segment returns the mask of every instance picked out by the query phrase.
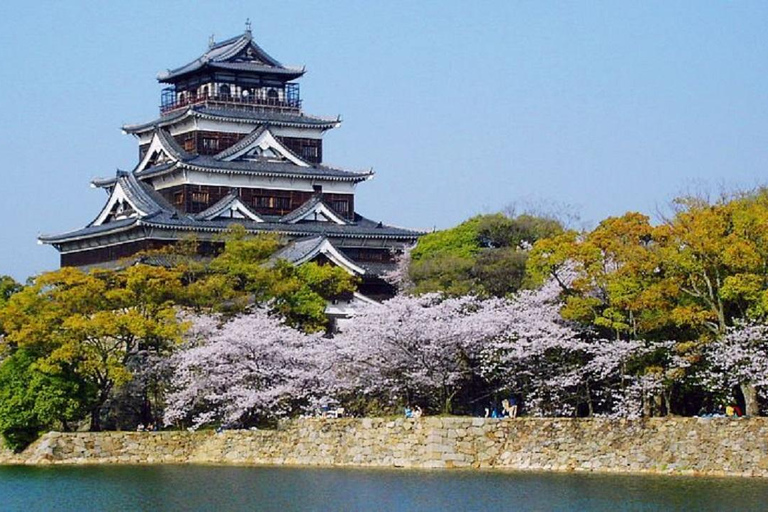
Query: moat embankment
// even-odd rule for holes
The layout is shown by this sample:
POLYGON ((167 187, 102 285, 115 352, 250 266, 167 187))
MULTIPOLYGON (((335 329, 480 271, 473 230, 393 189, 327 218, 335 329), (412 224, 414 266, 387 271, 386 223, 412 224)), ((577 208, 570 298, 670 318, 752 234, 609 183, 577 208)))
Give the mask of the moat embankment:
POLYGON ((157 432, 48 433, 19 455, 0 451, 0 462, 8 464, 191 464, 342 466, 424 468, 491 468, 511 470, 629 472, 768 477, 768 418, 735 419, 657 418, 638 420, 520 418, 511 420, 459 417, 427 417, 419 419, 300 419, 284 422, 278 430, 241 431, 157 432))

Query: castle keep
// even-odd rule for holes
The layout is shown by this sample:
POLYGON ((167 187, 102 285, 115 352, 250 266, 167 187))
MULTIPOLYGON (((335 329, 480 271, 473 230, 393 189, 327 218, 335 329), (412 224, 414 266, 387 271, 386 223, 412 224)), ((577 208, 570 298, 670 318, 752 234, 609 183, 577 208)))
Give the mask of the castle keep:
POLYGON ((241 224, 251 233, 276 232, 289 243, 277 256, 298 264, 315 260, 337 265, 361 277, 360 300, 390 297, 392 290, 380 277, 393 266, 393 253, 414 242, 421 233, 366 218, 356 210, 355 196, 356 185, 373 178, 373 171, 341 169, 323 164, 323 135, 340 124, 340 119, 314 116, 303 112, 298 80, 306 69, 282 65, 255 43, 249 27, 242 35, 211 45, 203 55, 188 64, 160 74, 157 81, 166 85, 161 94, 160 116, 151 122, 123 126, 124 132, 134 135, 139 142, 138 163, 131 171, 118 171, 114 177, 94 179, 91 184, 106 191, 108 198, 102 209, 85 228, 61 234, 40 236, 40 241, 61 251, 61 266, 113 266, 145 250, 157 249, 194 236, 202 255, 214 255, 221 244, 219 234, 235 223, 241 224))

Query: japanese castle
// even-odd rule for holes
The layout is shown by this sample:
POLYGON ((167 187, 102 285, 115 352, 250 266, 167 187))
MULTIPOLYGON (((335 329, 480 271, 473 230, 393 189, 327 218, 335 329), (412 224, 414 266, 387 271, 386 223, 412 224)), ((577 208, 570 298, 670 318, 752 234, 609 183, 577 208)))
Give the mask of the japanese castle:
POLYGON ((157 81, 167 85, 161 92, 160 117, 151 122, 124 126, 122 130, 138 138, 139 162, 132 171, 118 171, 114 177, 93 179, 92 186, 104 189, 109 197, 95 219, 82 229, 61 234, 40 236, 40 242, 54 246, 61 254, 61 265, 78 267, 113 266, 137 259, 139 252, 161 248, 193 236, 201 256, 213 255, 222 247, 219 234, 235 223, 241 224, 251 233, 273 232, 289 242, 276 256, 297 264, 312 261, 337 265, 361 278, 357 300, 380 300, 393 295, 393 289, 381 277, 394 266, 392 254, 415 242, 422 232, 390 226, 363 216, 356 211, 355 186, 374 177, 372 171, 343 170, 323 163, 323 134, 340 125, 340 118, 320 117, 303 113, 297 80, 306 69, 282 65, 254 42, 249 24, 244 34, 215 44, 212 40, 206 53, 188 64, 160 74, 157 81))

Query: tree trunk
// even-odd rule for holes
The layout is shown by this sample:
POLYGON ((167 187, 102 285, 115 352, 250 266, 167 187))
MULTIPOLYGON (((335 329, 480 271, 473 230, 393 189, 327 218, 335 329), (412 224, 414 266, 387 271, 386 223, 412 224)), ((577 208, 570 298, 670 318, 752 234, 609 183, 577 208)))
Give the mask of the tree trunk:
POLYGON ((664 396, 664 401, 666 408, 664 416, 671 416, 672 414, 672 404, 671 399, 672 393, 671 389, 666 389, 662 391, 664 396))
POLYGON ((744 414, 748 416, 759 416, 759 411, 756 388, 752 382, 740 383, 740 389, 744 397, 745 403, 745 409, 744 414))
POLYGON ((101 431, 101 426, 100 417, 101 407, 100 405, 91 410, 90 431, 96 432, 101 431))
POLYGON ((642 417, 651 417, 653 413, 653 408, 652 403, 653 397, 651 393, 644 388, 642 392, 642 417))
POLYGON ((588 410, 588 417, 591 417, 590 418, 594 416, 594 408, 592 399, 589 385, 589 381, 588 380, 585 386, 586 394, 586 398, 588 410))

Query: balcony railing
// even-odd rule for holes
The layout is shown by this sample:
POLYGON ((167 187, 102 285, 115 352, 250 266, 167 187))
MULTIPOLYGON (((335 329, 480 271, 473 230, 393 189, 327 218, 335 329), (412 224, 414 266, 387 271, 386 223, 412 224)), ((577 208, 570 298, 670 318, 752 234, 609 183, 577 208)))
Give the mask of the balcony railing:
POLYGON ((249 110, 265 109, 289 112, 299 112, 301 108, 301 100, 298 93, 298 88, 286 87, 283 98, 277 97, 265 97, 254 94, 243 96, 237 96, 230 94, 217 94, 213 95, 203 94, 194 96, 187 93, 178 98, 173 88, 163 89, 161 97, 160 113, 163 114, 192 105, 203 105, 211 107, 241 108, 249 110))

